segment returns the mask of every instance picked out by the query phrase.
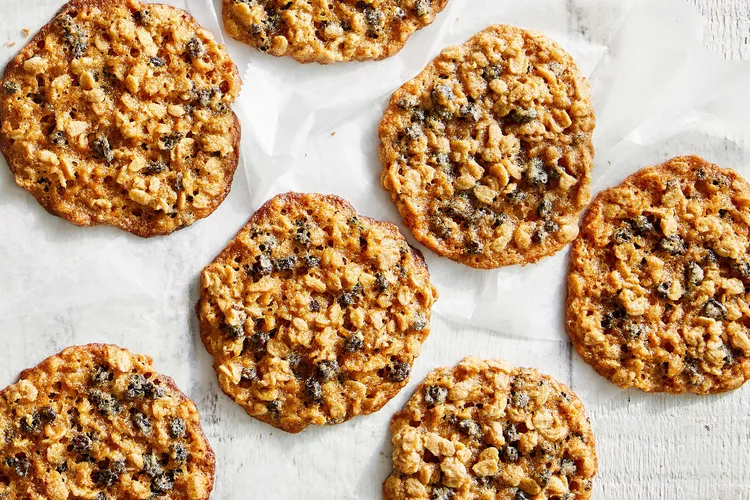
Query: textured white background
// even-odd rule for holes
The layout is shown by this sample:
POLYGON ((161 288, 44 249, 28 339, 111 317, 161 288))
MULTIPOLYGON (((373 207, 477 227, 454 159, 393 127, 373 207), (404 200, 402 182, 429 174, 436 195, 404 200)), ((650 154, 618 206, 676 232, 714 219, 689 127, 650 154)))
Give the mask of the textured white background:
MULTIPOLYGON (((568 342, 514 338, 511 342, 493 333, 437 319, 409 387, 378 414, 333 428, 313 429, 292 437, 250 419, 218 391, 208 357, 199 342, 191 309, 197 295, 197 273, 246 220, 254 205, 243 188, 244 174, 240 171, 232 194, 212 218, 167 239, 140 241, 108 228, 80 230, 47 215, 27 194, 15 186, 6 168, 0 168, 0 387, 14 381, 19 371, 66 346, 94 341, 112 342, 155 357, 156 367, 172 376, 199 405, 207 433, 218 455, 217 482, 213 499, 376 499, 389 469, 388 418, 407 398, 411 389, 432 365, 453 363, 465 354, 505 357, 518 364, 537 366, 565 381, 573 379, 573 359, 568 342), (458 344, 440 341, 459 332, 466 340, 458 344)), ((731 394, 707 398, 646 395, 633 391, 615 391, 615 397, 590 413, 598 437, 600 462, 595 497, 606 499, 750 499, 750 386, 731 394)), ((705 41, 709 49, 733 59, 750 58, 750 0, 691 0, 707 18, 705 41)), ((17 47, 0 47, 0 63, 13 55, 25 41, 20 28, 38 29, 38 20, 49 18, 62 1, 30 0, 0 0, 4 12, 0 27, 0 42, 17 42, 17 47)), ((574 20, 597 3, 590 0, 558 0, 560 8, 574 20)), ((216 32, 206 10, 193 8, 198 19, 216 32)))

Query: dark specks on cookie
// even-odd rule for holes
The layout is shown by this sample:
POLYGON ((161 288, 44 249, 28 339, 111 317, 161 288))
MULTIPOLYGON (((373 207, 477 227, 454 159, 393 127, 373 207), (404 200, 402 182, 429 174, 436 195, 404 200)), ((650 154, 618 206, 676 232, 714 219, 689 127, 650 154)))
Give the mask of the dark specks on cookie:
POLYGON ((51 143, 57 146, 61 147, 67 145, 68 141, 64 132, 60 130, 54 130, 49 137, 51 143))
POLYGON ((640 215, 631 220, 631 225, 638 235, 646 235, 654 230, 654 226, 652 222, 644 215, 640 215))
POLYGON ((147 416, 139 412, 137 412, 133 415, 132 420, 133 424, 137 430, 141 433, 146 436, 151 435, 153 429, 152 425, 147 416))
POLYGON ((469 437, 473 439, 481 439, 483 433, 481 427, 475 420, 469 419, 463 419, 458 422, 458 429, 469 437))
POLYGON ((573 461, 569 459, 565 458, 561 461, 560 471, 564 476, 569 476, 573 475, 577 471, 577 467, 573 461))
POLYGON ((360 350, 364 347, 364 342, 362 337, 360 333, 355 333, 348 336, 344 343, 344 350, 348 352, 356 352, 360 350))
POLYGON ((421 314, 419 314, 413 319, 412 324, 412 328, 417 331, 422 331, 427 325, 427 320, 425 316, 421 314))
POLYGON ((186 45, 186 49, 187 51, 193 59, 197 59, 202 58, 205 54, 205 47, 203 43, 200 39, 194 37, 189 39, 186 45))
POLYGON ((120 412, 121 407, 118 401, 111 395, 97 389, 92 389, 89 393, 89 397, 101 414, 106 416, 115 414, 120 412))
POLYGON ((629 229, 624 227, 616 230, 613 237, 615 244, 619 244, 618 245, 627 243, 631 241, 633 237, 633 235, 629 229))
POLYGON ((182 443, 175 443, 170 446, 171 456, 172 460, 177 464, 181 464, 187 461, 188 457, 187 451, 185 447, 182 443))
POLYGON ((678 235, 671 235, 661 239, 659 242, 659 248, 667 252, 672 255, 680 255, 686 252, 686 245, 683 239, 678 235))
POLYGON ((151 485, 151 492, 158 494, 164 494, 170 492, 174 487, 174 480, 173 473, 169 472, 164 472, 152 478, 151 485))
POLYGON ((18 477, 26 477, 28 473, 30 468, 30 464, 29 460, 25 457, 18 458, 16 457, 9 457, 5 459, 6 466, 12 468, 18 477))
POLYGON ((91 480, 99 487, 108 487, 114 484, 119 481, 119 476, 113 471, 107 468, 92 471, 91 480))
POLYGON ((544 162, 539 158, 533 158, 529 163, 526 173, 526 178, 531 185, 537 186, 546 185, 549 179, 548 174, 544 166, 544 162))
POLYGON ((539 203, 537 207, 537 214, 539 218, 545 219, 551 217, 553 209, 553 205, 549 198, 544 197, 539 203))
POLYGON ((269 412, 274 418, 278 418, 279 412, 280 412, 282 407, 282 402, 278 399, 274 399, 276 400, 269 401, 266 405, 267 408, 269 412))
POLYGON ((672 282, 670 281, 666 281, 658 284, 656 288, 656 294, 662 298, 668 298, 670 289, 672 286, 672 282))
POLYGON ((465 105, 462 105, 459 109, 459 115, 463 118, 469 120, 473 122, 478 122, 482 116, 481 109, 474 103, 469 103, 465 105))
POLYGON ((114 159, 114 154, 110 146, 110 144, 107 138, 103 136, 100 136, 93 140, 92 146, 93 152, 108 163, 112 163, 114 159))
POLYGON ((12 81, 6 81, 4 82, 3 83, 3 90, 6 94, 10 95, 14 95, 15 94, 20 90, 20 86, 16 82, 12 81))
POLYGON ((707 301, 704 305, 702 309, 703 315, 709 318, 720 320, 724 319, 727 312, 727 308, 722 303, 717 300, 712 298, 707 301))
POLYGON ((427 386, 425 389, 424 399, 426 403, 431 405, 440 404, 444 403, 448 394, 448 389, 444 387, 438 386, 427 386))
POLYGON ((146 9, 141 9, 133 12, 133 17, 136 22, 142 25, 149 25, 152 19, 150 11, 146 9))
POLYGON ((183 139, 183 134, 178 132, 174 132, 161 137, 160 142, 160 146, 162 150, 167 151, 171 150, 183 139))
POLYGON ((259 352, 265 350, 269 340, 269 332, 256 332, 251 335, 246 339, 245 344, 251 351, 259 352))
POLYGON ((322 387, 320 382, 314 378, 310 378, 305 381, 304 387, 305 389, 305 394, 310 401, 317 403, 321 401, 322 395, 322 387))
POLYGON ((292 270, 296 266, 297 262, 297 257, 294 255, 290 255, 288 256, 282 257, 274 261, 274 268, 280 272, 292 270))
POLYGON ((83 56, 88 46, 88 35, 78 23, 68 14, 64 14, 57 19, 57 23, 62 31, 64 41, 73 58, 77 59, 83 56))
POLYGON ((516 124, 523 124, 528 123, 538 118, 538 111, 533 108, 513 108, 508 115, 510 121, 516 124))
POLYGON ((504 436, 507 442, 512 443, 519 441, 521 436, 518 430, 516 425, 510 422, 505 428, 504 432, 504 436))
POLYGON ((430 12, 431 4, 431 0, 415 0, 414 7, 414 13, 419 17, 427 16, 430 12))
POLYGON ((514 463, 518 461, 519 457, 519 453, 517 448, 513 446, 506 446, 503 454, 503 458, 509 462, 514 463))
POLYGON ((338 375, 339 371, 339 366, 337 360, 322 360, 318 365, 318 374, 321 380, 326 381, 334 379, 338 375))
POLYGON ((705 274, 702 267, 695 262, 690 262, 685 269, 685 278, 690 286, 696 286, 700 285, 705 277, 705 274))
POLYGON ((393 382, 402 382, 408 378, 411 369, 409 364, 404 362, 396 361, 391 364, 390 369, 388 372, 388 378, 393 382))

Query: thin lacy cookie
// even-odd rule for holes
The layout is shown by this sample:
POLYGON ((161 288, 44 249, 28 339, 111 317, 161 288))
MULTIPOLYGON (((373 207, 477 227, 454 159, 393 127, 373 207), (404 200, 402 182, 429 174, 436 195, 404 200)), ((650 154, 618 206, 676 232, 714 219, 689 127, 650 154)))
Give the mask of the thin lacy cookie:
POLYGON ((581 402, 568 387, 532 369, 515 367, 503 361, 467 357, 454 367, 442 367, 430 372, 403 409, 393 416, 390 427, 393 445, 393 472, 384 485, 384 500, 569 500, 590 498, 593 478, 598 470, 594 436, 581 402))
POLYGON ((394 93, 380 125, 380 156, 383 166, 381 181, 417 240, 438 254, 475 268, 494 268, 507 265, 532 263, 558 251, 577 236, 579 214, 590 198, 590 176, 593 165, 592 135, 595 121, 589 86, 571 57, 554 42, 541 34, 498 24, 478 34, 462 46, 447 48, 418 75, 394 93))
POLYGON ((123 498, 147 498, 208 500, 213 486, 216 459, 200 427, 200 418, 194 403, 183 394, 169 377, 155 373, 150 358, 110 345, 93 344, 68 348, 22 373, 18 382, 0 392, 0 460, 0 498, 62 500, 76 498, 107 500, 123 498))
POLYGON ((394 225, 359 216, 350 204, 338 197, 313 194, 288 193, 274 197, 256 212, 247 225, 202 273, 200 301, 198 305, 202 341, 213 358, 221 388, 253 417, 289 432, 299 432, 309 425, 337 424, 378 410, 407 383, 411 368, 429 332, 430 309, 437 296, 421 254, 410 246, 394 225))
POLYGON ((567 330, 578 352, 599 373, 621 387, 633 386, 645 391, 706 394, 736 389, 750 378, 750 331, 748 327, 750 290, 750 185, 733 170, 723 169, 697 157, 679 157, 659 166, 642 169, 617 186, 599 194, 586 213, 580 235, 573 245, 568 283, 567 330))
POLYGON ((239 156, 240 125, 230 108, 240 89, 239 72, 224 48, 185 11, 166 5, 141 3, 137 0, 74 0, 66 5, 6 67, 0 90, 0 147, 19 185, 30 192, 47 211, 83 227, 105 223, 144 237, 171 233, 211 214, 228 194, 239 156))
POLYGON ((298 0, 223 0, 223 18, 226 31, 234 38, 275 56, 291 56, 303 63, 314 62, 323 64, 345 61, 359 61, 383 59, 398 53, 414 32, 431 24, 438 13, 444 9, 449 0, 333 0, 329 2, 298 0))

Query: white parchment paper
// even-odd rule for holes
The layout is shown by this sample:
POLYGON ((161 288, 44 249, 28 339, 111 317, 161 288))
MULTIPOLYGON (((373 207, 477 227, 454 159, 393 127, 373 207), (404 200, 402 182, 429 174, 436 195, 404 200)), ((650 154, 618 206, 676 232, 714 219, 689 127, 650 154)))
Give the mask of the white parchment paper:
MULTIPOLYGON (((409 386, 379 412, 332 428, 312 429, 294 437, 253 420, 219 391, 209 357, 200 343, 193 308, 197 299, 198 273, 223 248, 260 204, 274 194, 288 190, 335 193, 351 201, 361 214, 397 223, 414 243, 379 182, 380 166, 377 155, 377 125, 390 94, 415 74, 446 45, 460 43, 489 24, 504 23, 542 30, 570 51, 592 83, 598 118, 593 192, 614 185, 639 168, 681 154, 698 154, 750 177, 750 153, 740 145, 748 135, 750 63, 728 62, 705 52, 701 43, 702 19, 683 0, 523 0, 453 0, 432 26, 415 34, 400 55, 382 62, 321 67, 263 55, 229 39, 226 44, 245 77, 244 90, 235 107, 243 126, 242 159, 230 196, 212 216, 166 238, 142 240, 112 228, 79 228, 47 214, 30 195, 15 185, 8 169, 0 166, 0 387, 14 381, 20 371, 69 345, 107 341, 154 357, 157 370, 172 376, 199 407, 207 435, 218 456, 214 499, 377 499, 390 469, 389 420, 430 368, 454 363, 468 354, 505 358, 519 365, 534 366, 570 384, 591 411, 618 394, 645 401, 650 396, 634 391, 621 391, 599 377, 572 352, 563 325, 567 251, 532 266, 508 268, 492 272, 472 270, 424 252, 440 296, 431 334, 414 368, 409 386)), ((63 1, 5 0, 2 4, 13 23, 0 24, 0 35, 19 45, 0 48, 0 62, 7 62, 24 44, 21 28, 37 29, 52 16, 63 1)), ((167 1, 189 11, 220 39, 219 23, 211 0, 167 1)))

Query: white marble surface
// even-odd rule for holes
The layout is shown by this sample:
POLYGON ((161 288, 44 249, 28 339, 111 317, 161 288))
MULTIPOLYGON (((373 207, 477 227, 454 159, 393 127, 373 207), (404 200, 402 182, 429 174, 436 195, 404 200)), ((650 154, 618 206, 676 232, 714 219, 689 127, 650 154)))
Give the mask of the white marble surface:
MULTIPOLYGON (((534 340, 502 335, 435 317, 432 334, 417 364, 409 387, 377 414, 332 428, 311 429, 293 437, 250 419, 218 390, 209 359, 200 342, 192 309, 197 297, 197 273, 225 244, 253 211, 254 203, 246 188, 245 172, 238 173, 231 195, 212 217, 167 239, 139 240, 109 228, 79 229, 48 215, 27 194, 15 186, 7 169, 0 166, 0 359, 0 387, 12 382, 20 371, 68 345, 97 341, 110 342, 153 356, 158 369, 170 375, 198 403, 209 438, 218 455, 215 499, 376 499, 389 469, 388 417, 405 401, 414 385, 433 366, 453 363, 468 353, 504 357, 522 365, 534 365, 564 381, 572 381, 576 360, 565 340, 534 340)), ((600 464, 595 499, 750 499, 750 387, 729 394, 710 398, 646 395, 632 391, 617 391, 615 398, 590 412, 597 435, 600 464)), ((746 56, 750 2, 737 0, 692 0, 707 16, 706 44, 713 50, 736 59, 746 56)), ((0 47, 0 64, 13 55, 23 43, 22 28, 36 29, 63 2, 42 0, 2 0, 4 19, 0 24, 0 42, 17 42, 15 47, 0 47)), ((569 29, 596 38, 597 32, 590 20, 603 15, 596 0, 550 1, 567 14, 569 29)), ((718 146, 728 157, 745 147, 741 140, 719 141, 718 146)), ((205 9, 198 16, 208 28, 217 28, 205 9)), ((229 47, 240 60, 242 47, 232 43, 229 47)))

